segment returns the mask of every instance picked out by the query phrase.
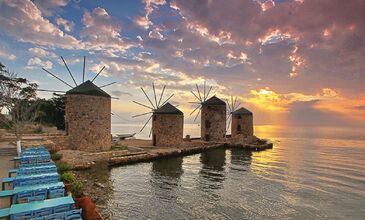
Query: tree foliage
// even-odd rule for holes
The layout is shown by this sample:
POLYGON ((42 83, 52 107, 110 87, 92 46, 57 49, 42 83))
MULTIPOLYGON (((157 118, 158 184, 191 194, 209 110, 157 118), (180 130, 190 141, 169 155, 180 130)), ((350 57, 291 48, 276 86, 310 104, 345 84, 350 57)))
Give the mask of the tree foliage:
POLYGON ((12 130, 16 136, 18 140, 20 140, 26 126, 34 122, 38 115, 38 101, 36 98, 36 92, 38 85, 34 83, 29 82, 27 79, 18 77, 16 73, 10 71, 0 62, 0 112, 5 112, 10 115, 10 119, 6 119, 5 117, 1 117, 2 122, 8 125, 12 130))
POLYGON ((40 100, 40 108, 39 106, 40 113, 36 121, 41 124, 51 125, 52 126, 56 126, 58 130, 64 130, 65 128, 65 121, 64 117, 65 111, 65 99, 63 96, 57 95, 55 94, 53 98, 46 100, 44 99, 40 100))

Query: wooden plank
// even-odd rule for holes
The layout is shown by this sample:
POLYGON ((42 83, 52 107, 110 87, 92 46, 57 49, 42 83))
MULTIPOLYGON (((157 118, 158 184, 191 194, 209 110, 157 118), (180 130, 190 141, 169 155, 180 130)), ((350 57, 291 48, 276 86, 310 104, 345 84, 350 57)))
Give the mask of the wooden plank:
POLYGON ((19 213, 33 211, 38 210, 44 208, 50 208, 55 207, 61 205, 72 205, 75 203, 72 197, 70 196, 66 196, 68 197, 63 197, 52 199, 45 200, 41 201, 37 201, 28 203, 14 204, 10 207, 9 215, 11 215, 19 213))
POLYGON ((23 191, 33 190, 40 189, 48 189, 52 187, 58 187, 56 186, 63 187, 64 187, 64 183, 62 182, 56 182, 58 183, 42 184, 33 185, 23 186, 16 186, 13 190, 13 194, 16 194, 23 191))
POLYGON ((3 208, 5 209, 0 209, 0 218, 4 218, 8 216, 9 216, 9 214, 10 208, 3 208))
POLYGON ((8 197, 12 195, 13 195, 13 190, 2 190, 4 191, 0 191, 0 197, 8 197))

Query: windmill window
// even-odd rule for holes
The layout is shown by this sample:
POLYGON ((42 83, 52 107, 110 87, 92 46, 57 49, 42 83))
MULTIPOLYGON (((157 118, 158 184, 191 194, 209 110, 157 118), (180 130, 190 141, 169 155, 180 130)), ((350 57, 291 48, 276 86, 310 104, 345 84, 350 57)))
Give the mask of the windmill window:
POLYGON ((156 117, 157 116, 153 115, 153 121, 156 121, 156 117))
POLYGON ((238 115, 238 119, 241 119, 242 118, 241 115, 238 115))

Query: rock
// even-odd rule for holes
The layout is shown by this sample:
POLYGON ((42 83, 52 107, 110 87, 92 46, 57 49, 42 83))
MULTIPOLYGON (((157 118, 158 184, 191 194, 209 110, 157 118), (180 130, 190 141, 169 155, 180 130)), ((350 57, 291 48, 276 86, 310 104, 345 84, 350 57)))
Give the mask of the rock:
POLYGON ((255 136, 250 136, 246 138, 246 143, 252 144, 253 143, 257 142, 259 139, 255 136))
POLYGON ((76 206, 82 208, 83 219, 101 220, 103 219, 97 209, 95 204, 89 196, 85 196, 81 198, 75 198, 76 204, 76 206))
POLYGON ((191 142, 191 138, 190 135, 186 135, 185 140, 187 142, 191 142))
POLYGON ((97 186, 101 188, 105 188, 105 186, 103 184, 96 182, 95 181, 94 185, 97 186))

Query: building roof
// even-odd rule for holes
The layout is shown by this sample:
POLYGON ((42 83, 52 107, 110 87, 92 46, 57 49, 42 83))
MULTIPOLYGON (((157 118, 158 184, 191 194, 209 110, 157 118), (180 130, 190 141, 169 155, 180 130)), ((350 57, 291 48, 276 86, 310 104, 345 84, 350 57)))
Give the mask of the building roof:
POLYGON ((201 104, 204 105, 226 105, 226 103, 220 99, 215 96, 212 97, 201 104))
POLYGON ((107 93, 94 84, 89 80, 85 82, 70 90, 66 92, 66 95, 71 95, 75 94, 86 95, 95 96, 108 97, 110 98, 111 96, 107 93))
POLYGON ((154 113, 157 114, 170 114, 183 115, 183 112, 182 112, 178 109, 172 105, 169 102, 167 103, 161 107, 155 110, 154 113))
POLYGON ((237 110, 232 113, 234 115, 252 115, 252 112, 248 110, 247 109, 242 107, 243 108, 241 108, 237 110))

